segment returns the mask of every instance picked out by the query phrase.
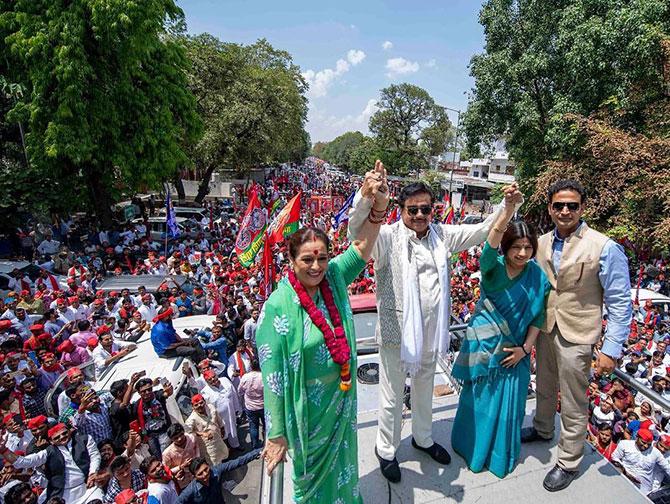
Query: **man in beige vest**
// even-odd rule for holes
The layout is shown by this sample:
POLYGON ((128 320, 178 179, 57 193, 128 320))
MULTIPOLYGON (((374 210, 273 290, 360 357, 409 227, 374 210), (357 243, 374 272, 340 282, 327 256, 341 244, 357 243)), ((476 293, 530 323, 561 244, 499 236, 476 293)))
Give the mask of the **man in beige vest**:
POLYGON ((559 180, 548 189, 548 211, 556 228, 539 238, 537 260, 549 278, 552 288, 548 297, 545 327, 537 342, 537 407, 533 427, 522 430, 522 442, 549 441, 553 438, 558 395, 560 390, 561 404, 561 429, 558 447, 558 462, 544 479, 544 488, 551 492, 565 489, 578 474, 578 467, 582 459, 588 418, 588 400, 586 394, 590 376, 593 347, 601 338, 603 302, 607 308, 607 326, 601 351, 596 356, 596 374, 606 375, 612 372, 629 333, 632 314, 628 262, 622 248, 606 236, 590 228, 581 219, 584 209, 586 194, 582 184, 572 180, 559 180))

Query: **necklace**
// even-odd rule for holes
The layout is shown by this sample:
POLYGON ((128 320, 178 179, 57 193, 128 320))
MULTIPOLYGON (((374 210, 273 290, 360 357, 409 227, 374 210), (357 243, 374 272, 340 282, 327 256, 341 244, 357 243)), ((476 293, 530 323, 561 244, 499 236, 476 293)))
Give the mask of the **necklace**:
POLYGON ((313 300, 307 293, 304 287, 298 280, 293 271, 289 270, 288 276, 289 282, 296 292, 301 305, 307 312, 314 325, 322 332, 327 347, 333 361, 341 366, 340 375, 341 380, 340 389, 347 392, 352 386, 351 380, 350 365, 351 351, 346 337, 341 318, 334 301, 332 291, 326 278, 320 282, 319 287, 333 325, 332 330, 323 313, 317 307, 313 300))

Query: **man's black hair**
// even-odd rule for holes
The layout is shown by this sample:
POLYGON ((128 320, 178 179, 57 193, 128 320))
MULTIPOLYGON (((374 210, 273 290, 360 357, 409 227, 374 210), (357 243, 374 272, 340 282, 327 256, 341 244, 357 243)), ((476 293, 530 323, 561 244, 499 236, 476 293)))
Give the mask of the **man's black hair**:
POLYGON ((195 477, 195 473, 200 466, 207 463, 206 459, 202 457, 196 457, 190 462, 189 466, 189 470, 195 477))
POLYGON ((119 469, 123 467, 129 463, 129 459, 125 456, 124 455, 120 455, 120 456, 115 457, 112 461, 110 465, 110 470, 112 474, 119 469))
POLYGON ((585 203, 587 198, 587 194, 586 190, 583 185, 579 182, 573 179, 560 179, 551 185, 548 190, 548 202, 552 204, 553 196, 559 192, 565 190, 570 190, 576 192, 580 194, 581 200, 581 204, 585 203))
POLYGON ((432 191, 428 185, 423 182, 415 182, 403 187, 399 194, 397 199, 399 206, 404 208, 405 203, 407 199, 413 196, 424 193, 428 194, 430 196, 431 204, 433 204, 435 200, 434 195, 432 191))
POLYGON ((111 384, 110 388, 110 392, 112 396, 116 399, 120 399, 125 392, 126 388, 128 384, 128 379, 122 379, 116 381, 111 384))
POLYGON ((185 432, 184 428, 181 424, 177 423, 174 423, 169 426, 167 430, 167 434, 168 438, 172 439, 174 437, 185 432))

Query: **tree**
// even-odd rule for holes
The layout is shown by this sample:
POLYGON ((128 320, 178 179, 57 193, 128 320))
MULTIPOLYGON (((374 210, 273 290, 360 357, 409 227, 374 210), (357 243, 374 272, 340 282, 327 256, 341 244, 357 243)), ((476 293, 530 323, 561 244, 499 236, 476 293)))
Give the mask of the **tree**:
POLYGON ((188 55, 192 62, 189 78, 189 88, 196 97, 197 109, 205 124, 205 131, 200 141, 194 145, 191 152, 196 164, 204 174, 195 200, 201 202, 208 193, 210 179, 216 169, 232 169, 242 173, 254 166, 302 159, 307 155, 310 145, 309 137, 304 129, 307 110, 306 83, 287 52, 274 49, 265 39, 248 46, 223 42, 208 34, 185 39, 188 55))
POLYGON ((348 170, 351 169, 350 158, 351 152, 364 141, 365 137, 360 131, 353 131, 347 132, 335 138, 325 146, 322 153, 323 159, 334 165, 348 170))
POLYGON ((328 142, 317 142, 313 145, 311 153, 312 151, 312 153, 315 157, 323 159, 323 152, 326 147, 328 144, 328 142))
POLYGON ((559 177, 574 176, 584 183, 590 193, 587 217, 590 223, 618 238, 625 238, 647 248, 666 249, 670 239, 670 202, 668 198, 670 171, 668 153, 670 102, 670 4, 664 0, 556 0, 550 9, 540 0, 487 0, 479 17, 485 28, 485 53, 474 57, 470 65, 475 84, 464 123, 471 151, 493 139, 504 137, 511 154, 515 158, 523 189, 530 195, 527 213, 546 217, 546 187, 559 177))
POLYGON ((6 60, 2 70, 8 81, 19 84, 25 91, 7 114, 7 122, 26 126, 25 138, 32 178, 36 183, 46 184, 53 197, 53 210, 71 211, 77 207, 93 209, 104 226, 111 226, 111 204, 123 191, 134 192, 140 188, 155 187, 188 161, 183 145, 196 139, 200 127, 193 96, 187 89, 185 71, 188 65, 183 48, 172 34, 183 26, 183 13, 172 0, 147 0, 138 3, 126 0, 55 2, 44 0, 2 1, 0 20, 0 49, 6 60))
POLYGON ((478 146, 503 138, 530 190, 535 176, 542 171, 545 160, 556 160, 579 154, 584 141, 571 122, 564 119, 566 114, 588 115, 604 106, 614 110, 626 108, 630 111, 619 118, 630 127, 635 127, 636 117, 649 103, 653 103, 664 89, 661 62, 662 57, 661 40, 667 36, 670 13, 670 4, 664 0, 555 0, 549 9, 542 0, 487 0, 481 9, 480 20, 485 30, 485 52, 472 58, 471 71, 475 84, 464 120, 464 124, 470 152, 478 152, 478 146))
POLYGON ((382 88, 377 112, 370 118, 369 128, 379 146, 393 153, 393 161, 388 166, 393 173, 405 174, 411 169, 424 169, 428 167, 430 157, 443 153, 448 146, 451 136, 451 124, 444 108, 436 104, 428 92, 417 86, 405 83, 382 88))

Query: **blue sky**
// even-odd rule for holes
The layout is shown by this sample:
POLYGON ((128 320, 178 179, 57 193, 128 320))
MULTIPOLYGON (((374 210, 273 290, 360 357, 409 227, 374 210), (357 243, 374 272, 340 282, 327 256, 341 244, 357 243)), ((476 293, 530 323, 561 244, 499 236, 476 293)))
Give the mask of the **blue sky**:
MULTIPOLYGON (((387 0, 344 0, 329 2, 297 0, 270 1, 264 0, 177 0, 185 13, 189 32, 193 34, 208 32, 223 40, 247 44, 264 37, 275 47, 289 52, 312 87, 309 92, 310 108, 307 127, 313 142, 330 140, 346 131, 359 130, 366 133, 369 116, 373 113, 380 89, 392 83, 409 82, 425 88, 440 105, 465 110, 467 103, 467 93, 473 84, 467 68, 472 55, 483 51, 483 29, 477 22, 480 3, 474 0, 409 1, 387 0)), ((453 123, 457 114, 450 113, 453 123)))

